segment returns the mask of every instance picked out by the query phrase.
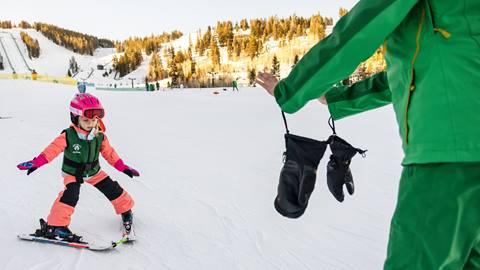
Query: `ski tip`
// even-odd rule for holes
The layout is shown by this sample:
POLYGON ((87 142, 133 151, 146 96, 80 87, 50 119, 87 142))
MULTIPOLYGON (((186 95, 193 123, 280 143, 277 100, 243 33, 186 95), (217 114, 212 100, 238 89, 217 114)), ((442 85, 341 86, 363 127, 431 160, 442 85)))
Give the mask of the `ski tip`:
POLYGON ((29 240, 33 240, 33 237, 35 237, 31 234, 18 234, 17 237, 18 239, 29 240))
POLYGON ((115 247, 125 244, 132 243, 136 240, 133 238, 131 238, 127 236, 123 236, 120 240, 116 241, 112 241, 112 246, 115 247))

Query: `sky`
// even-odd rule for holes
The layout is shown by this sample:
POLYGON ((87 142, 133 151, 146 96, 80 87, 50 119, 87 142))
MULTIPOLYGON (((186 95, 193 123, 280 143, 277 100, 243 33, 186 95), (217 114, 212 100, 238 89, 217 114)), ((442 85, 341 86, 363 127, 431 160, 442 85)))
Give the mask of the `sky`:
POLYGON ((172 0, 168 1, 162 0, 88 0, 76 1, 54 0, 2 0, 0 7, 0 20, 10 20, 17 23, 23 20, 30 22, 42 22, 56 25, 63 28, 114 40, 122 40, 132 36, 142 36, 179 30, 185 33, 190 33, 210 25, 215 26, 217 21, 230 20, 234 22, 246 18, 268 17, 274 15, 285 17, 294 14, 301 16, 310 16, 319 12, 322 16, 333 17, 335 22, 338 18, 339 7, 352 8, 358 0, 320 0, 316 1, 302 0, 243 0, 239 1, 225 0, 172 0))

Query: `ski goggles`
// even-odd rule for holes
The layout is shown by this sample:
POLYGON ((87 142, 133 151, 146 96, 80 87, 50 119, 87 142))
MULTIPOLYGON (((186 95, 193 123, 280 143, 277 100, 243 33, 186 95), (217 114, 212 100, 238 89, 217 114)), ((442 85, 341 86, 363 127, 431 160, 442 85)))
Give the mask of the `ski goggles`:
POLYGON ((91 119, 97 118, 101 119, 103 118, 105 114, 104 109, 96 108, 98 109, 88 109, 84 110, 82 116, 91 119))

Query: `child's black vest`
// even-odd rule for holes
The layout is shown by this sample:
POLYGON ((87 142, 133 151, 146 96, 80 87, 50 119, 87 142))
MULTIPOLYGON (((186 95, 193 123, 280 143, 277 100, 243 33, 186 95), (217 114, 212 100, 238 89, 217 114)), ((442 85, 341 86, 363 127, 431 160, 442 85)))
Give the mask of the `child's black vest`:
POLYGON ((64 152, 62 171, 65 173, 75 176, 78 182, 82 183, 84 178, 92 176, 99 172, 100 168, 99 161, 99 154, 101 145, 104 138, 104 134, 100 132, 91 140, 80 139, 74 127, 70 127, 61 133, 66 133, 66 143, 67 145, 64 152))

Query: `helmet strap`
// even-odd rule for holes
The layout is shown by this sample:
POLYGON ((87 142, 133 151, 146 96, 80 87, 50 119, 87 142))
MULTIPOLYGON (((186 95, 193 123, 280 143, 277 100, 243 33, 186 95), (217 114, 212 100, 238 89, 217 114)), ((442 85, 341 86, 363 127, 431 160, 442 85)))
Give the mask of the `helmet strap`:
POLYGON ((102 119, 98 119, 97 125, 98 127, 98 131, 103 132, 107 131, 106 130, 106 127, 102 119))
POLYGON ((79 127, 79 116, 77 116, 72 113, 70 113, 70 116, 72 124, 76 125, 75 126, 79 127))

